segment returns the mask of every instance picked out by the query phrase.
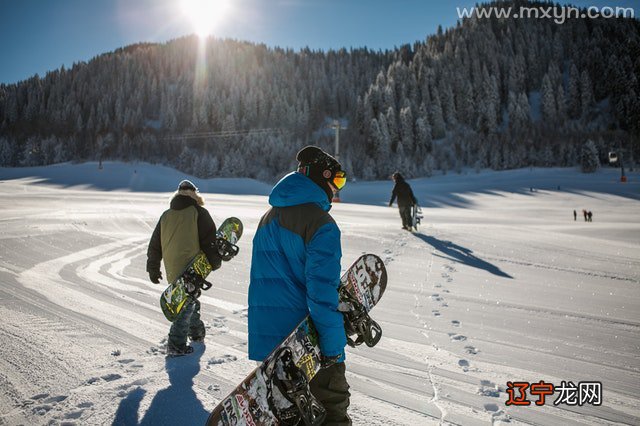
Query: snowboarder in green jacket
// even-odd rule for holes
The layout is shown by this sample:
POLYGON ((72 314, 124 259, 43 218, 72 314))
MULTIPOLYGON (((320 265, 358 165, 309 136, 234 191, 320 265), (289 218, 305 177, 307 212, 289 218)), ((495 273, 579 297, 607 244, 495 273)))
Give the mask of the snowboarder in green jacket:
MULTIPOLYGON (((170 208, 163 213, 154 230, 148 247, 146 268, 151 282, 158 284, 162 278, 160 264, 163 260, 169 284, 175 281, 193 258, 202 250, 214 270, 220 267, 221 259, 215 247, 216 226, 209 212, 203 207, 204 201, 195 185, 187 179, 179 183, 177 191, 171 199, 170 208)), ((176 356, 190 354, 194 349, 186 343, 188 337, 193 342, 203 342, 205 337, 205 328, 200 316, 200 303, 196 297, 190 299, 170 328, 167 344, 167 355, 176 356)))

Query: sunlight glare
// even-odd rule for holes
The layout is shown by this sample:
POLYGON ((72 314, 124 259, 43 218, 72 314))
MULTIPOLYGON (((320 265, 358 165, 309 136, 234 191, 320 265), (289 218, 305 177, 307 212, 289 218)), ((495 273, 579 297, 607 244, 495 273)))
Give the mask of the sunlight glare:
POLYGON ((181 0, 181 8, 183 13, 189 20, 195 32, 201 37, 206 37, 211 34, 216 25, 225 15, 229 8, 229 0, 181 0))

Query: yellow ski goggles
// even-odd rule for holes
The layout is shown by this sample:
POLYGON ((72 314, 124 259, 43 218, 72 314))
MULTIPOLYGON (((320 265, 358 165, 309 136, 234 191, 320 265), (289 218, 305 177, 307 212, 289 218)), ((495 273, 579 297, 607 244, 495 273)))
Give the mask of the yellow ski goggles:
POLYGON ((343 188, 345 185, 347 181, 346 174, 344 171, 337 171, 334 175, 332 181, 333 185, 339 190, 343 188))

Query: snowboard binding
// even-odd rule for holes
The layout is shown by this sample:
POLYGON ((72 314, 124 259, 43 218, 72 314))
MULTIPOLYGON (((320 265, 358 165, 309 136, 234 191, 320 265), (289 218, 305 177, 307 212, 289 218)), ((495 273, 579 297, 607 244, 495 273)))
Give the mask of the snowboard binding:
POLYGON ((184 284, 186 293, 192 297, 197 299, 201 294, 201 290, 206 291, 212 287, 212 283, 208 282, 194 271, 188 271, 185 276, 184 284))
POLYGON ((228 261, 237 255, 239 251, 239 247, 224 238, 218 237, 215 242, 215 246, 217 250, 218 254, 223 261, 228 261))
POLYGON ((266 376, 267 390, 267 398, 270 408, 277 418, 281 425, 293 426, 298 425, 301 421, 307 426, 318 426, 322 424, 327 412, 311 393, 306 375, 294 364, 292 350, 288 347, 282 347, 272 356, 270 362, 263 366, 263 372, 266 376), (293 404, 286 408, 277 407, 273 393, 273 384, 275 384, 278 390, 286 400, 293 404))
POLYGON ((346 291, 340 291, 340 297, 342 301, 339 310, 343 312, 345 329, 347 336, 347 342, 351 347, 355 347, 364 343, 369 347, 373 347, 378 343, 382 336, 382 330, 379 324, 370 317, 367 311, 364 307, 356 298, 346 291), (355 335, 355 339, 351 337, 355 335))

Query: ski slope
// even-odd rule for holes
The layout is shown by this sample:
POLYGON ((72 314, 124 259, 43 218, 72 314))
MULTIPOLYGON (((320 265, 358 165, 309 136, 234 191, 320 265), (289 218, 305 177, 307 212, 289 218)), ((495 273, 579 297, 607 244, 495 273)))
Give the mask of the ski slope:
MULTIPOLYGON (((349 183, 331 212, 342 231, 343 267, 364 252, 376 253, 386 261, 390 281, 384 297, 371 315, 383 326, 383 340, 374 348, 347 349, 347 371, 352 393, 350 412, 355 425, 503 424, 640 424, 640 174, 630 172, 628 184, 618 184, 619 171, 606 169, 588 176, 569 169, 471 173, 410 181, 426 215, 419 233, 401 231, 397 208, 386 207, 392 182, 349 183), (507 382, 543 380, 558 386, 563 381, 598 381, 603 384, 602 406, 554 404, 550 396, 545 406, 507 406, 507 382), (593 223, 584 222, 581 209, 593 210, 593 223)), ((213 407, 256 365, 247 359, 247 294, 252 236, 267 204, 268 185, 248 180, 193 180, 201 188, 216 223, 233 214, 246 224, 239 256, 209 277, 215 286, 201 297, 208 338, 189 357, 167 359, 159 352, 170 326, 159 309, 158 297, 167 284, 153 285, 145 273, 146 249, 150 234, 182 174, 169 168, 144 164, 105 163, 102 171, 92 163, 28 169, 0 169, 0 424, 155 425, 202 424, 213 407)))

